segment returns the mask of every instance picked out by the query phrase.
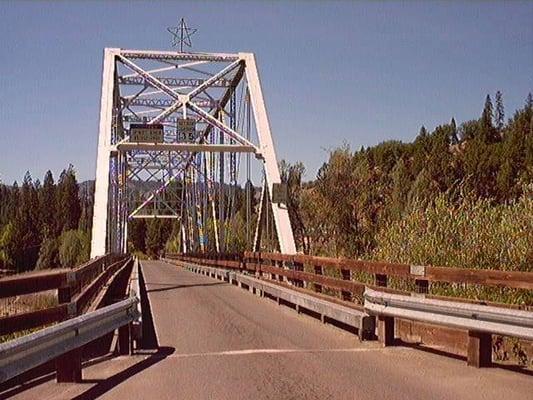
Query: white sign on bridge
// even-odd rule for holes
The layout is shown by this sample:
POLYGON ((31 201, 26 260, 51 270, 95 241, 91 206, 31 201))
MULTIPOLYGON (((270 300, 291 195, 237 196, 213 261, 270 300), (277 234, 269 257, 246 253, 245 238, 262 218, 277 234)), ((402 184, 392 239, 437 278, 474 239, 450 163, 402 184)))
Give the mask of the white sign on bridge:
POLYGON ((184 142, 194 142, 196 139, 196 120, 192 118, 181 118, 177 120, 177 129, 181 139, 184 142))

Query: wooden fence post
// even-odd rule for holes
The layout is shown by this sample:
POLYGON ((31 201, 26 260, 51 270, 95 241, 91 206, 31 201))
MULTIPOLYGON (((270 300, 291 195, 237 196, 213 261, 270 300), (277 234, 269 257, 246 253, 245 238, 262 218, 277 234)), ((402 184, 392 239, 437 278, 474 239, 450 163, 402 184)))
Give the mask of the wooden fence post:
POLYGON ((387 287, 388 283, 388 276, 384 274, 375 274, 375 284, 376 286, 387 287))
MULTIPOLYGON (((322 266, 316 266, 315 264, 314 268, 316 276, 317 275, 323 275, 323 270, 322 266)), ((315 292, 320 293, 322 293, 322 285, 314 283, 315 288, 315 292)))
POLYGON ((415 282, 417 290, 417 293, 424 294, 428 294, 429 292, 429 282, 428 280, 424 280, 416 279, 415 282))
MULTIPOLYGON (((341 269, 342 280, 351 281, 351 271, 347 269, 341 269)), ((342 290, 341 292, 341 296, 343 300, 348 301, 352 301, 352 294, 350 291, 342 290)))
MULTIPOLYGON (((304 270, 303 263, 294 261, 293 264, 295 272, 296 271, 302 271, 304 270)), ((299 279, 295 279, 294 282, 297 287, 301 287, 302 288, 304 287, 304 283, 303 281, 299 279)))

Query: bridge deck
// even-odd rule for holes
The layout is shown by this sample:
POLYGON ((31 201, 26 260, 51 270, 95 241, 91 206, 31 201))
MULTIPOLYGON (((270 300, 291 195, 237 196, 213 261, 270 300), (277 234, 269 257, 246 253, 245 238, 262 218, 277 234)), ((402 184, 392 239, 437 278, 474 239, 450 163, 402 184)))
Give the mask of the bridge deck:
POLYGON ((97 396, 120 399, 178 399, 292 398, 321 399, 381 399, 385 398, 436 399, 481 398, 486 399, 526 399, 533 391, 533 379, 529 376, 496 368, 480 370, 467 367, 463 361, 407 348, 380 348, 376 342, 360 343, 355 336, 333 327, 323 326, 318 322, 223 282, 191 273, 161 262, 143 262, 143 269, 160 350, 132 357, 120 357, 99 362, 83 370, 86 383, 79 385, 57 385, 51 381, 18 393, 17 398, 52 398, 93 398, 97 396))

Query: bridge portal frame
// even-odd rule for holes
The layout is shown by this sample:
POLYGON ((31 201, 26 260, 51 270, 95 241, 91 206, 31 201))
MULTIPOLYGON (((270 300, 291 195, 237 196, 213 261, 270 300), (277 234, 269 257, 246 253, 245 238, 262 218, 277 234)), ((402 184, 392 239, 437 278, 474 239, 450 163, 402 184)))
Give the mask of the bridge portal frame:
MULTIPOLYGON (((266 188, 271 195, 274 184, 281 183, 277 159, 254 53, 184 53, 165 51, 129 50, 117 48, 106 48, 104 51, 96 175, 91 251, 91 258, 111 252, 125 252, 127 248, 127 231, 128 219, 143 217, 130 212, 120 198, 125 182, 120 182, 119 175, 125 172, 127 151, 139 150, 150 152, 173 152, 188 151, 190 155, 202 152, 234 152, 253 153, 263 164, 266 188), (136 96, 130 96, 129 101, 136 101, 136 105, 159 106, 163 110, 148 123, 152 124, 167 120, 174 121, 173 114, 186 114, 187 109, 197 114, 210 128, 218 128, 234 140, 234 144, 222 146, 212 145, 198 142, 185 144, 171 143, 147 144, 113 140, 113 125, 116 120, 120 100, 119 85, 125 83, 129 85, 141 84, 155 89, 154 93, 160 92, 172 97, 165 102, 144 100, 136 96), (212 105, 212 99, 193 101, 194 97, 210 86, 221 88, 232 86, 225 73, 240 67, 240 79, 245 76, 259 145, 253 144, 207 112, 202 107, 212 105), (174 66, 146 71, 134 63, 135 59, 181 62, 189 61, 188 65, 204 62, 230 62, 228 66, 218 73, 205 80, 174 80, 153 75, 174 66), (186 94, 177 93, 170 85, 188 85, 194 89, 186 94), (131 70, 131 74, 118 76, 118 62, 131 70)), ((280 251, 286 254, 294 254, 296 249, 288 212, 287 205, 273 202, 269 200, 280 251)), ((257 223, 262 223, 260 215, 257 223)), ((174 178, 170 175, 168 183, 174 178)))

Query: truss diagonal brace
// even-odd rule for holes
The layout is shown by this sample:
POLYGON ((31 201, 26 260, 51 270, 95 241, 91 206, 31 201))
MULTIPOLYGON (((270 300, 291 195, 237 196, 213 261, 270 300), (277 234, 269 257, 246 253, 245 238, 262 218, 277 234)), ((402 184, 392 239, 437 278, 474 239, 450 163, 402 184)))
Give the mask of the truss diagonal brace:
POLYGON ((242 63, 242 60, 237 60, 229 65, 225 68, 205 81, 200 85, 193 90, 188 94, 189 98, 191 99, 207 89, 215 82, 220 79, 233 70, 242 63))
POLYGON ((179 95, 172 90, 171 88, 164 84, 159 80, 155 78, 147 72, 125 57, 121 55, 118 55, 124 65, 133 71, 140 75, 153 86, 161 90, 167 94, 171 97, 179 101, 179 95))
POLYGON ((249 141, 241 136, 236 132, 232 129, 228 127, 224 124, 202 109, 191 102, 187 102, 186 104, 189 108, 195 112, 204 120, 209 124, 214 126, 218 128, 233 139, 239 143, 246 146, 250 146, 256 148, 254 144, 249 141))

